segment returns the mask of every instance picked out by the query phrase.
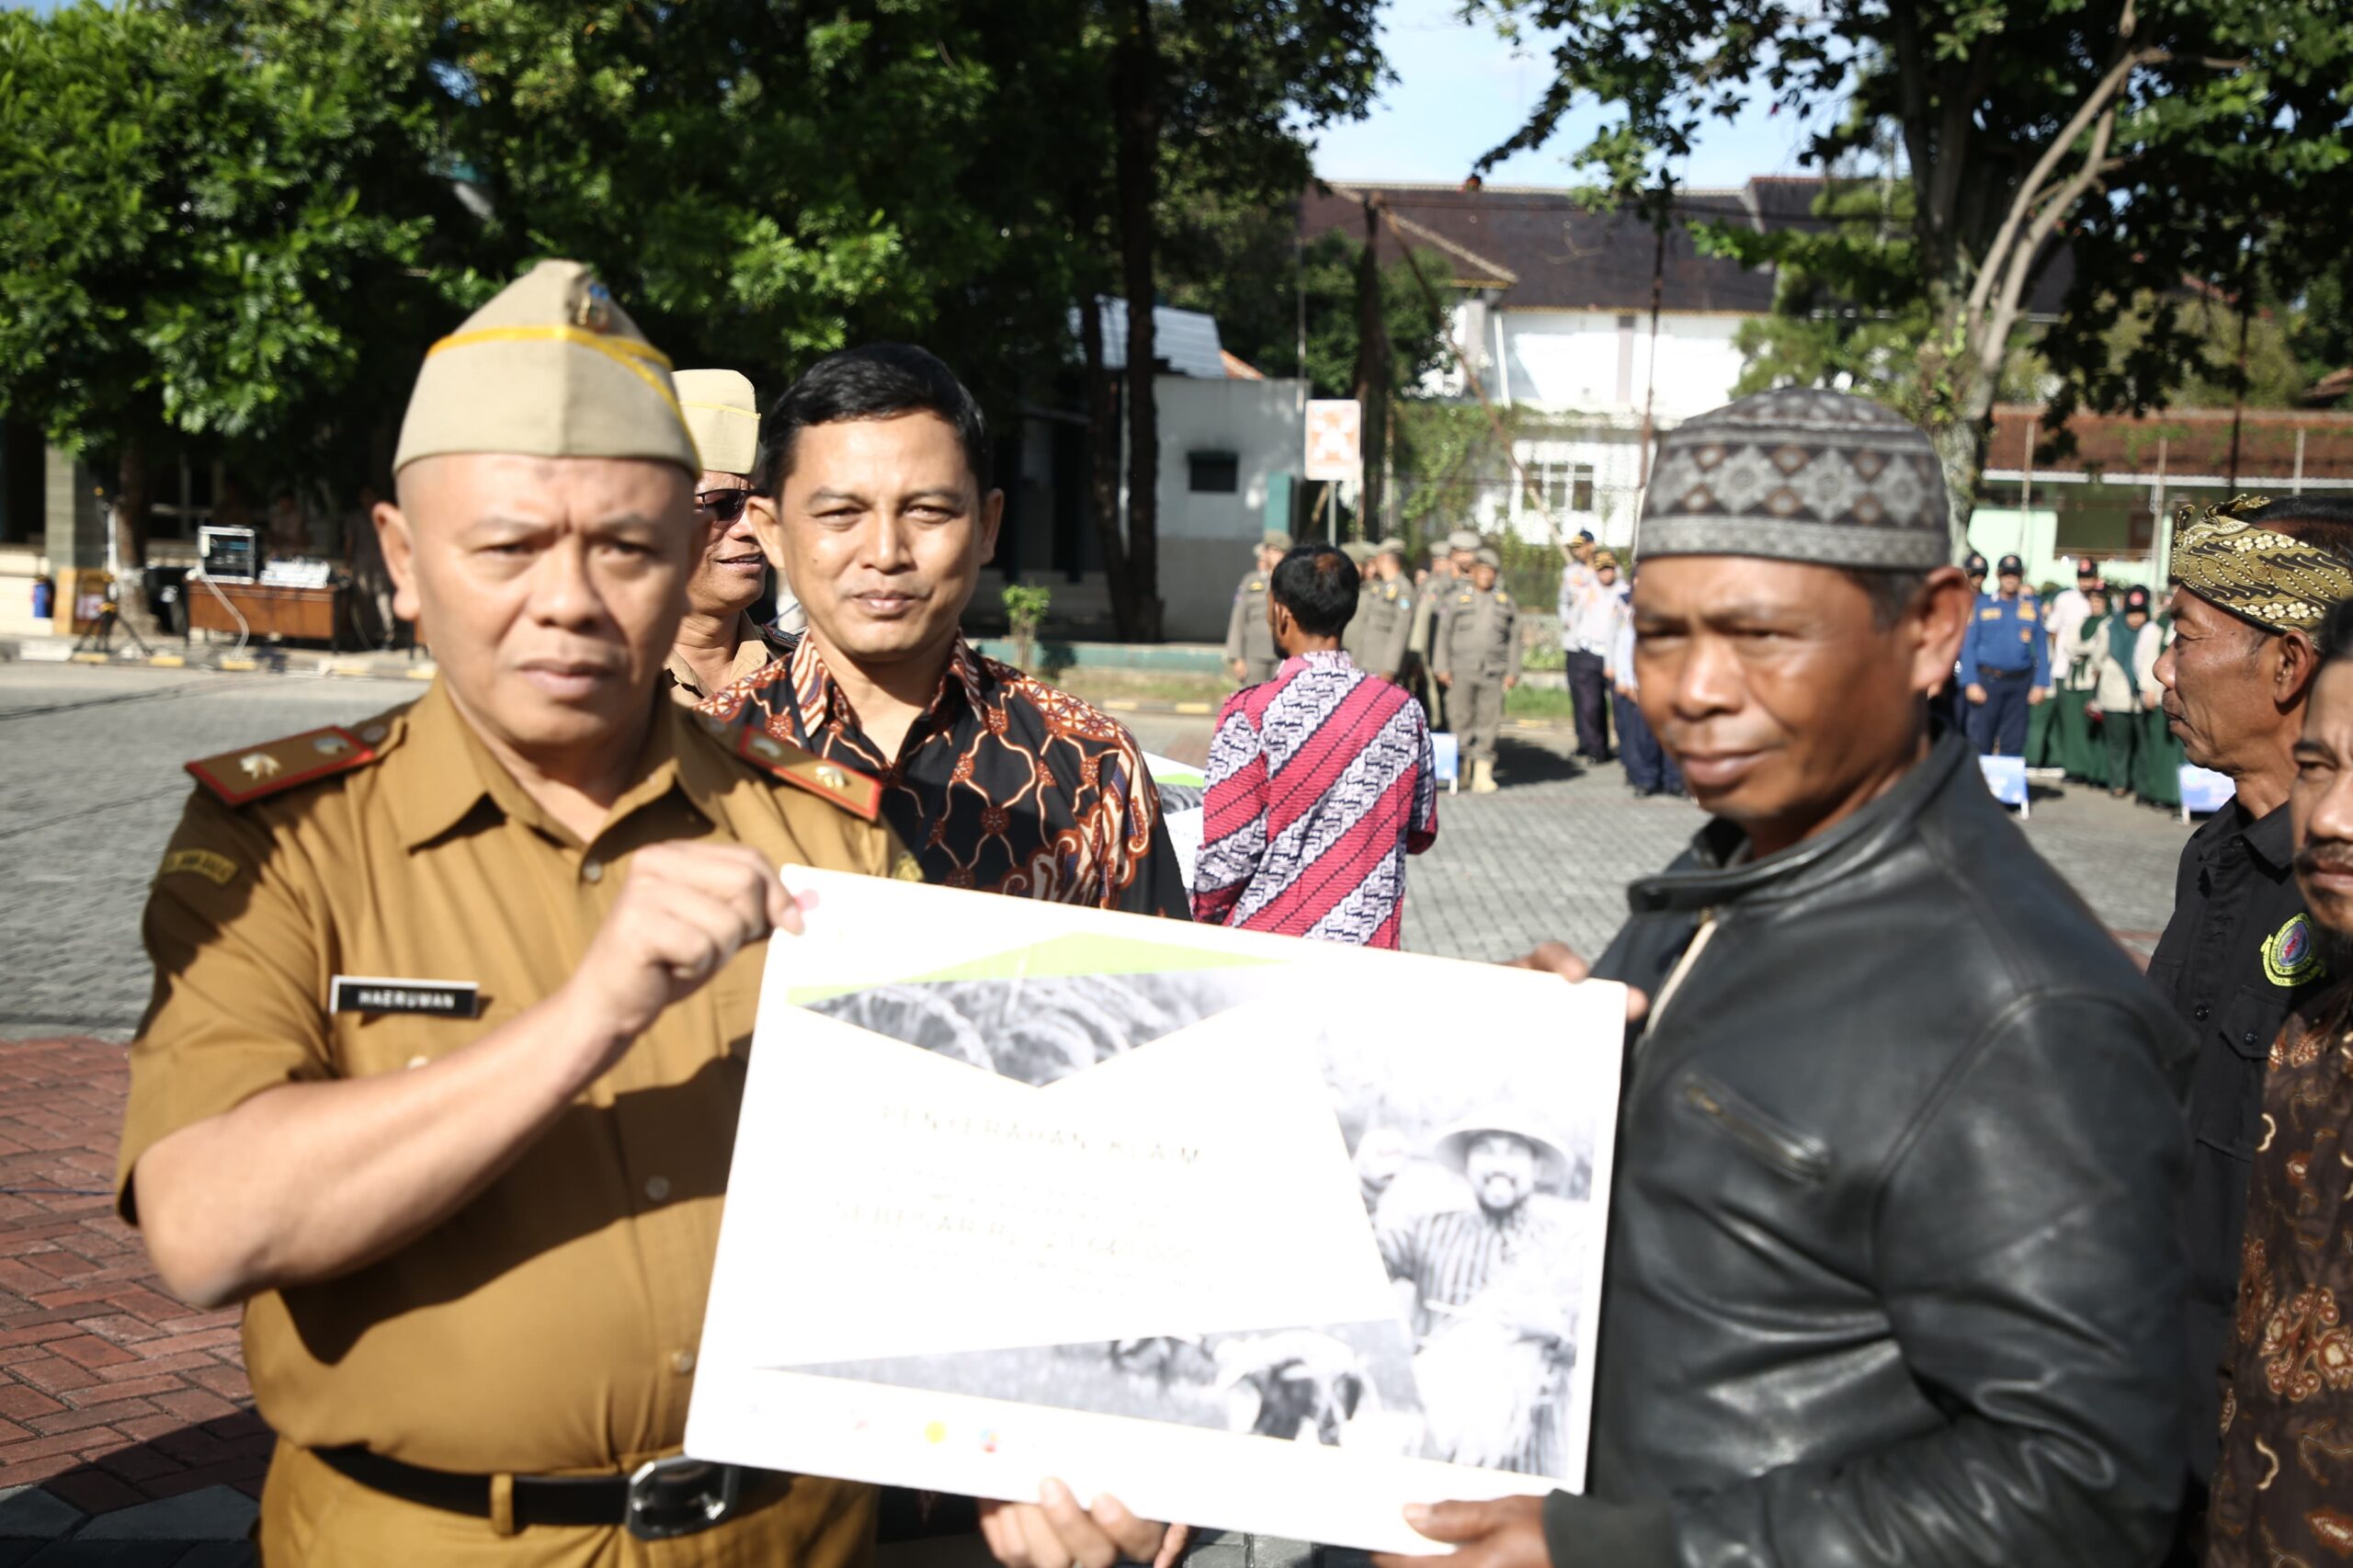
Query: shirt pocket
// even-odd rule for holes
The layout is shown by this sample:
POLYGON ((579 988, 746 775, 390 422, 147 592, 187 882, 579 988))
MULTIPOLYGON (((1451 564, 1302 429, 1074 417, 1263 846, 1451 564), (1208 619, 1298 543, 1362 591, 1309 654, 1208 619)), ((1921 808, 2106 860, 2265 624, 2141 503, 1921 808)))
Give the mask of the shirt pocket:
POLYGON ((2200 1028, 2213 1032, 2202 1035, 2190 1098, 2192 1137, 2242 1163, 2252 1160, 2261 1091, 2271 1042, 2285 1014, 2285 1003, 2266 994, 2261 987, 2241 986, 2200 1028))
POLYGON ((1679 1110, 1717 1132, 1735 1147, 1785 1178, 1808 1186, 1819 1186, 1827 1179, 1833 1163, 1828 1144, 1768 1111, 1711 1074, 1696 1068, 1684 1071, 1676 1081, 1674 1097, 1679 1110))
POLYGON ((331 1016, 336 1076, 357 1079, 423 1066, 482 1038, 513 1017, 520 1008, 504 998, 484 997, 479 1014, 470 1017, 405 1013, 341 1012, 331 1016))

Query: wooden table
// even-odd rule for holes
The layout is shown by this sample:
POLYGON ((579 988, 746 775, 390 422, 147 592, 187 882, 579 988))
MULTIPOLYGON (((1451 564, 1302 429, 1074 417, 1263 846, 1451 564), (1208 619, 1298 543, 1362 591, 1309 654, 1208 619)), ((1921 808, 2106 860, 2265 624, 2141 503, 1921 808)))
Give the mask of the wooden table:
POLYGON ((239 632, 238 620, 221 601, 224 597, 244 619, 249 634, 257 639, 275 636, 338 645, 347 626, 343 599, 347 590, 333 587, 313 588, 210 581, 190 581, 185 590, 190 631, 239 632))

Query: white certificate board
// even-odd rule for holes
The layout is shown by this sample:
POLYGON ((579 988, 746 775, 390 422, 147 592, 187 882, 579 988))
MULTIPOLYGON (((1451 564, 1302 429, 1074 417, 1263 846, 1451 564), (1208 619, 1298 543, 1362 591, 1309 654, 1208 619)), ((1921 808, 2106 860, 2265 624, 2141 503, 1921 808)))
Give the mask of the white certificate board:
POLYGON ((1054 1475, 1086 1499, 1108 1491, 1144 1516, 1373 1549, 1430 1550, 1401 1519, 1404 1504, 1582 1485, 1625 1001, 1622 988, 1484 966, 794 868, 786 880, 816 896, 803 937, 772 939, 686 1440, 696 1457, 987 1497, 1029 1500, 1054 1475))

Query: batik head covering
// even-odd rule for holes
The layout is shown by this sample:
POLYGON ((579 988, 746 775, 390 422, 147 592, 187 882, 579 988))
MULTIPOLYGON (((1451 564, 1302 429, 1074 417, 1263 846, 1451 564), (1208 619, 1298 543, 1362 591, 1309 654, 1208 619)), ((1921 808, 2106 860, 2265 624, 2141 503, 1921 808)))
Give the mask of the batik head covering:
POLYGON ((1814 389, 1785 389, 1750 396, 1685 422, 1661 437, 1657 463, 1643 498, 1638 549, 1640 558, 1677 555, 1755 556, 1856 569, 1928 570, 1951 561, 1949 507, 1941 466, 1927 436, 1894 412, 1862 397, 1814 389))
POLYGON ((2353 598, 2353 568, 2336 554, 2312 543, 2269 528, 2245 516, 2271 504, 2267 496, 2241 495, 2200 511, 2194 503, 2185 503, 2176 514, 2170 573, 2180 585, 2221 608, 2272 632, 2315 631, 2335 605, 2353 598))

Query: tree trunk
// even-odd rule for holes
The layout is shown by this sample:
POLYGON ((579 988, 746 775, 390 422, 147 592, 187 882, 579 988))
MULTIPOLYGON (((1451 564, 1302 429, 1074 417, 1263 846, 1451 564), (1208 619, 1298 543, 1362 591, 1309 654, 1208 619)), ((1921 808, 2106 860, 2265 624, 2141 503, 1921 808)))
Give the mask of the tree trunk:
POLYGON ((1100 297, 1090 290, 1081 306, 1081 333, 1084 359, 1089 441, 1088 451, 1092 522, 1102 558, 1116 634, 1122 641, 1135 640, 1134 612, 1119 509, 1119 473, 1120 449, 1117 399, 1113 380, 1105 364, 1100 297))
POLYGON ((1157 487, 1159 454, 1154 381, 1156 355, 1154 310, 1156 296, 1154 212, 1161 122, 1157 80, 1160 71, 1150 0, 1129 0, 1124 29, 1113 53, 1113 91, 1119 104, 1115 168, 1119 225, 1127 304, 1126 387, 1129 457, 1126 547, 1128 585, 1133 616, 1131 639, 1156 642, 1162 638, 1162 606, 1157 591, 1157 487))
POLYGON ((1379 261, 1378 209, 1370 199, 1364 204, 1366 233, 1356 278, 1359 344, 1353 390, 1360 410, 1362 472, 1356 532, 1362 538, 1376 539, 1381 524, 1385 470, 1388 349, 1379 261))
POLYGON ((1951 418, 1931 425, 1927 431, 1938 459, 1948 492, 1950 540, 1953 558, 1957 562, 1968 552, 1968 528, 1973 512, 1975 490, 1983 472, 1987 437, 1985 414, 1972 417, 1951 418))
POLYGON ((113 498, 116 514, 123 531, 120 550, 125 571, 134 571, 145 565, 151 528, 152 490, 146 451, 138 438, 125 437, 119 458, 116 493, 113 498))
POLYGON ((1930 279, 1926 290, 1930 310, 1928 339, 1921 345, 1913 406, 1902 410, 1928 436, 1938 458, 1948 493, 1949 546, 1953 562, 1959 562, 1969 552, 1968 528, 1974 510, 1975 493, 1983 470, 1996 382, 1977 374, 1978 343, 1968 316, 1967 288, 1952 274, 1930 279))
POLYGON ((152 520, 153 492, 147 450, 137 439, 127 437, 119 459, 117 485, 108 525, 114 532, 116 550, 121 570, 112 587, 119 617, 136 636, 152 642, 163 634, 145 596, 143 568, 146 563, 152 520))

